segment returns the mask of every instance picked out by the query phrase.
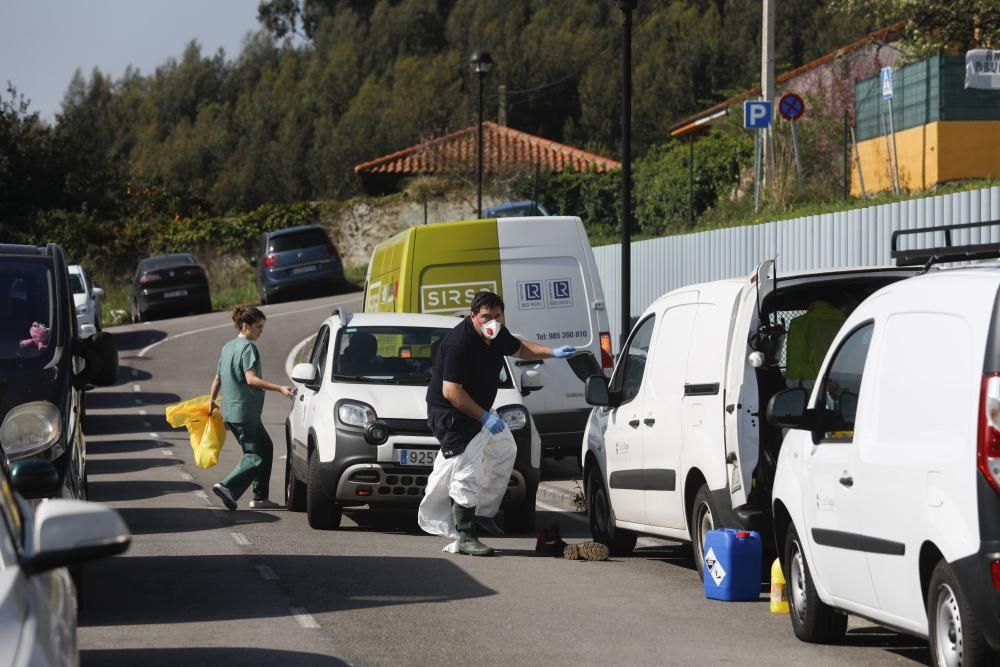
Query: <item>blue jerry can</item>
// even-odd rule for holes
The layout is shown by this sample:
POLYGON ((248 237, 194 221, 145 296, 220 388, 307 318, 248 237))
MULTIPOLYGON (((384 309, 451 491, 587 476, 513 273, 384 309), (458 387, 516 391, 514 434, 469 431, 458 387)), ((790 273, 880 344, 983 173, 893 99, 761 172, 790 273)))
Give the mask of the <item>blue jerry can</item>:
POLYGON ((758 532, 724 528, 709 531, 706 535, 704 550, 704 589, 706 598, 732 601, 755 601, 759 599, 761 587, 762 542, 758 532))

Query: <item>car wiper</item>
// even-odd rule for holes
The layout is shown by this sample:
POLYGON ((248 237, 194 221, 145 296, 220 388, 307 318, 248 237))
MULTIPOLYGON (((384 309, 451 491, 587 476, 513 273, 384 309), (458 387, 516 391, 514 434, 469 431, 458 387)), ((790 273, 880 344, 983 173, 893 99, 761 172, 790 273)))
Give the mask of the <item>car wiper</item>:
POLYGON ((361 375, 334 374, 333 374, 332 377, 333 380, 344 381, 362 381, 366 379, 366 377, 361 375))

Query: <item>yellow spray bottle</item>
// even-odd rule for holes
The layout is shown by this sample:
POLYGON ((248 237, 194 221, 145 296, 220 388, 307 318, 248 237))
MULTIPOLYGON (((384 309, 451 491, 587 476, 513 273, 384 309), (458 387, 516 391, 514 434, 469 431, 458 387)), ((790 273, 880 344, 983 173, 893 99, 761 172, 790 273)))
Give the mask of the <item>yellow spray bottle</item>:
POLYGON ((771 573, 770 596, 770 612, 776 614, 789 614, 789 607, 785 589, 785 581, 781 567, 780 560, 776 558, 772 564, 771 573))

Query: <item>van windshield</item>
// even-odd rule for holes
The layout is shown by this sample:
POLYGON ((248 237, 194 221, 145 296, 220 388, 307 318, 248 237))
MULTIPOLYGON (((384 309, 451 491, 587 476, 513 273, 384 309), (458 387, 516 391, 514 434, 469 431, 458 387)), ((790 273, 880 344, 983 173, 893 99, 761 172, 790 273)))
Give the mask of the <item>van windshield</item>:
MULTIPOLYGON (((452 329, 409 326, 344 327, 338 332, 334 353, 335 361, 332 376, 333 381, 364 383, 399 384, 427 386, 429 382, 433 365, 433 357, 441 340, 452 329)), ((514 387, 505 363, 500 372, 499 383, 500 388, 514 387)))
POLYGON ((55 316, 55 279, 51 260, 43 257, 0 257, 0 366, 5 367, 17 366, 42 367, 52 358, 58 338, 58 323, 55 316))

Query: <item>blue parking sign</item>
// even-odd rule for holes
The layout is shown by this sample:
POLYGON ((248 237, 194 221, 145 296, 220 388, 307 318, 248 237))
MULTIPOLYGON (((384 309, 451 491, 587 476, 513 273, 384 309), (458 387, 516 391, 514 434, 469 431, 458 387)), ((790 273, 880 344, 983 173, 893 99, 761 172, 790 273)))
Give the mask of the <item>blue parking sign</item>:
POLYGON ((749 129, 765 129, 771 126, 772 122, 773 108, 772 102, 768 101, 748 101, 744 101, 744 128, 749 129))

